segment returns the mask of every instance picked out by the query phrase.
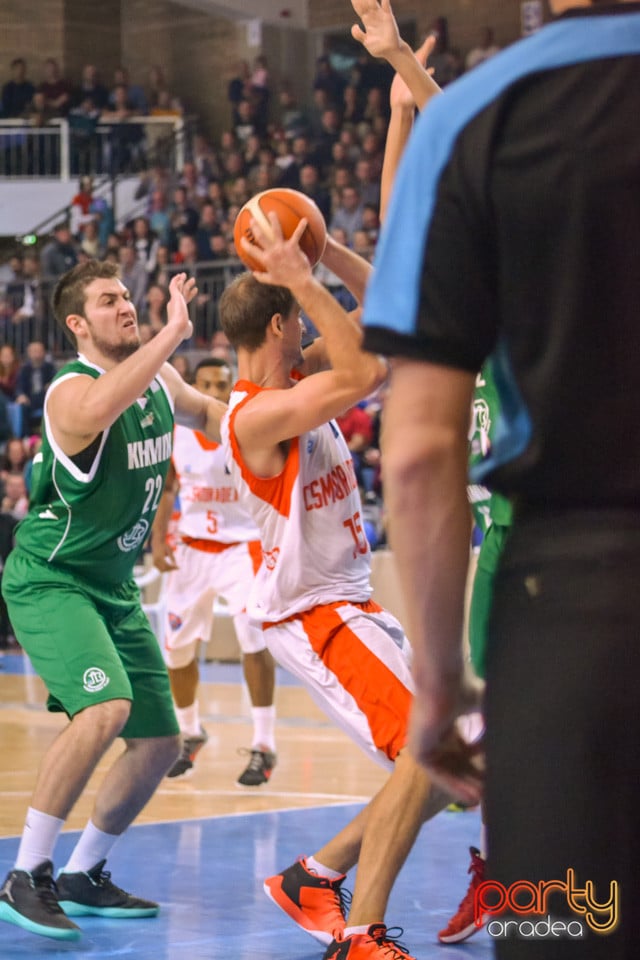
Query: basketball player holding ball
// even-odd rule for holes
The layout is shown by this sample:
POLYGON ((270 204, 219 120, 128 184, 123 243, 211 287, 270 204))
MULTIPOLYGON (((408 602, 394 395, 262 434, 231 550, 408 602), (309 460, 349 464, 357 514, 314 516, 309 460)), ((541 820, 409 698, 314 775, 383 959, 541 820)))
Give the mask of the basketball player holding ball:
MULTIPOLYGON (((239 275, 225 291, 220 302, 221 326, 238 353, 239 375, 222 428, 228 466, 242 503, 259 526, 264 558, 246 605, 250 617, 263 622, 267 643, 276 660, 303 682, 318 705, 370 756, 391 772, 388 780, 366 808, 317 851, 265 881, 265 892, 303 929, 326 946, 325 958, 393 957, 397 960, 412 960, 405 948, 389 935, 384 917, 390 890, 424 820, 444 806, 448 799, 432 791, 428 777, 405 750, 412 691, 409 642, 397 620, 371 600, 370 549, 362 526, 362 509, 350 453, 333 418, 377 389, 386 380, 386 364, 360 349, 361 334, 357 314, 348 314, 312 274, 312 259, 302 248, 311 219, 301 219, 287 240, 274 207, 264 215, 249 217, 237 243, 242 257, 256 260, 260 271, 239 275), (357 863, 358 870, 349 917, 345 917, 341 888, 347 871, 357 863), (323 337, 302 351, 301 309, 311 318, 323 337)), ((361 300, 371 267, 368 263, 329 236, 321 259, 361 300)))

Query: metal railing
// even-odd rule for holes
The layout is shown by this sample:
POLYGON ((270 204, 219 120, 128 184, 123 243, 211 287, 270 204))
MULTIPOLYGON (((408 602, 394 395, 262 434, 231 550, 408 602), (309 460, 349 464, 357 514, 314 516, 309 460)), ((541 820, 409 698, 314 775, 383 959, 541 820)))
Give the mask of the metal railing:
POLYGON ((155 163, 160 163, 173 169, 181 169, 186 159, 187 143, 185 118, 173 116, 139 116, 116 122, 103 123, 90 117, 73 117, 52 119, 46 126, 34 126, 30 121, 16 119, 0 120, 0 176, 7 178, 53 177, 66 181, 84 175, 116 175, 139 172, 145 167, 149 156, 153 155, 155 163))

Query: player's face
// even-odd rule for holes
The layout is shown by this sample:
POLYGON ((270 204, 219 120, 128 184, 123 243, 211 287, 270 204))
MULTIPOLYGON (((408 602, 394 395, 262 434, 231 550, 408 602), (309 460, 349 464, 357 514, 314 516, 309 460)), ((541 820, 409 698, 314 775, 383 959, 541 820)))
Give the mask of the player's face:
POLYGON ((226 366, 213 366, 200 368, 196 373, 193 386, 200 392, 223 402, 228 403, 231 392, 232 380, 232 376, 230 368, 226 366))
POLYGON ((136 311, 127 289, 121 281, 115 278, 93 280, 86 288, 84 317, 88 334, 94 347, 106 357, 117 362, 125 359, 139 348, 140 342, 136 311))

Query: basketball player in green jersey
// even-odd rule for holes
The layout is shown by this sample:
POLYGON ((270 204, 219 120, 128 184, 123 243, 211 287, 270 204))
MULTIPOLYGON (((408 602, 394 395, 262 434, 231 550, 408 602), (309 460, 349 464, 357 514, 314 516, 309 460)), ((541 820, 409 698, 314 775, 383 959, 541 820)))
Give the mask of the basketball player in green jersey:
POLYGON ((103 865, 113 845, 145 805, 180 752, 179 732, 162 655, 141 605, 133 574, 134 561, 151 527, 170 460, 174 418, 219 442, 219 423, 226 406, 188 386, 166 361, 192 332, 187 305, 198 291, 184 273, 171 280, 166 326, 148 343, 140 347, 136 311, 114 265, 91 260, 62 276, 52 298, 56 318, 78 350, 78 358, 59 371, 48 392, 44 408, 42 449, 34 459, 30 512, 17 530, 16 545, 5 566, 2 587, 16 636, 49 691, 48 709, 65 712, 70 720, 43 757, 15 864, 0 890, 0 917, 31 932, 63 940, 77 939, 81 933, 70 916, 143 917, 156 915, 158 904, 132 896, 113 884, 103 865), (125 744, 97 792, 93 813, 66 865, 54 881, 52 860, 56 840, 69 814, 102 757, 118 736, 125 744))
MULTIPOLYGON (((468 621, 468 633, 471 662, 476 675, 484 681, 489 617, 492 603, 494 582, 501 554, 511 526, 512 506, 506 498, 479 485, 470 485, 468 491, 474 522, 482 537, 472 589, 468 621)), ((469 436, 470 448, 470 468, 484 459, 489 453, 499 412, 499 397, 493 376, 491 359, 488 359, 477 377, 473 401, 472 418, 469 436)), ((487 841, 483 815, 483 821, 479 848, 471 847, 470 880, 468 889, 456 912, 438 935, 439 942, 445 944, 462 942, 481 929, 475 922, 474 899, 476 887, 483 881, 487 851, 487 841)))

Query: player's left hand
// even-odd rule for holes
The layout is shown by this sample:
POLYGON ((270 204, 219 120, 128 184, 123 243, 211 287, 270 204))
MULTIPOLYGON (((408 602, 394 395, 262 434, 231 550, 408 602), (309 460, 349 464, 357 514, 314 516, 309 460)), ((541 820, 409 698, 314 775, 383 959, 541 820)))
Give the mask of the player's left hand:
POLYGON ((402 43, 397 23, 392 10, 390 0, 351 0, 352 7, 364 26, 364 31, 358 24, 354 24, 351 29, 351 35, 358 42, 362 44, 372 57, 388 59, 395 52, 401 48, 402 43))
POLYGON ((183 339, 189 339, 193 333, 193 327, 188 310, 188 304, 197 296, 198 292, 194 278, 187 278, 186 273, 179 273, 172 278, 169 285, 170 298, 167 307, 167 326, 177 326, 183 332, 183 339))

